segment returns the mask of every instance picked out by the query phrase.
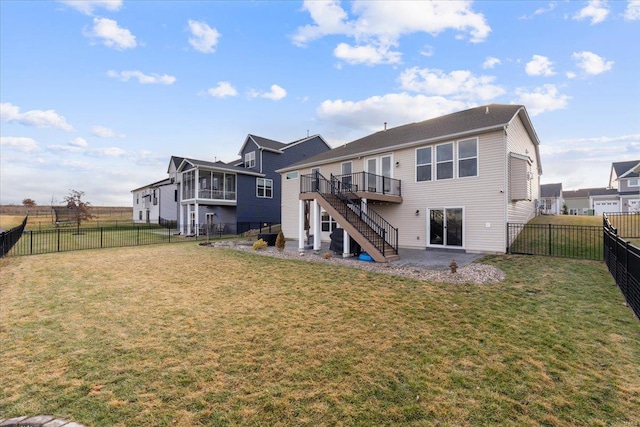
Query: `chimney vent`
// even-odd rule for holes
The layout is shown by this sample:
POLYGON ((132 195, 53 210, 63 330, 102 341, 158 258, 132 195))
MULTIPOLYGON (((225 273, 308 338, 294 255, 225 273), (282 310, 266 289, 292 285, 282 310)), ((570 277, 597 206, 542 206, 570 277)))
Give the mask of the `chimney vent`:
POLYGON ((485 114, 489 114, 489 106, 487 106, 486 105, 485 114))
POLYGON ((387 122, 384 122, 384 131, 388 130, 387 129, 387 122))

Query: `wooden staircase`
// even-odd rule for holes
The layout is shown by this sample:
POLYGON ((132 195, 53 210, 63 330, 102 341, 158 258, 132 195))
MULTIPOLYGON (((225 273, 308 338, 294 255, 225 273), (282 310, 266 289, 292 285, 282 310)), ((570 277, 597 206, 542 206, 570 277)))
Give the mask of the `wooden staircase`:
POLYGON ((360 205, 360 199, 351 197, 339 191, 336 184, 319 175, 314 177, 315 181, 312 192, 306 193, 307 198, 313 199, 332 217, 337 220, 352 238, 359 244, 363 251, 367 253, 377 262, 388 262, 399 258, 397 244, 398 229, 392 226, 370 207, 363 211, 360 205))

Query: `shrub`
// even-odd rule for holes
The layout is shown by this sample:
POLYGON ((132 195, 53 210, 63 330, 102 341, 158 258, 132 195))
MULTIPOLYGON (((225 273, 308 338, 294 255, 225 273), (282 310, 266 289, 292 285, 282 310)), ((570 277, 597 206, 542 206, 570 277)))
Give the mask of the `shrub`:
POLYGON ((267 242, 261 239, 258 239, 253 245, 253 250, 259 250, 263 249, 268 246, 267 242))
POLYGON ((275 245, 279 252, 280 250, 281 252, 284 250, 286 241, 285 242, 285 237, 282 231, 283 230, 280 230, 276 239, 275 244, 275 245))

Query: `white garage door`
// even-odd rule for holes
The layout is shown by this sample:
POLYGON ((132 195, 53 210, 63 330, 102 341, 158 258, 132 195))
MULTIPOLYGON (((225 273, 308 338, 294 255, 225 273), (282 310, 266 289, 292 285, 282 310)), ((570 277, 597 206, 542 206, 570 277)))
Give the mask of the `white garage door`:
POLYGON ((595 215, 601 215, 608 212, 620 212, 619 201, 594 201, 594 211, 595 215))

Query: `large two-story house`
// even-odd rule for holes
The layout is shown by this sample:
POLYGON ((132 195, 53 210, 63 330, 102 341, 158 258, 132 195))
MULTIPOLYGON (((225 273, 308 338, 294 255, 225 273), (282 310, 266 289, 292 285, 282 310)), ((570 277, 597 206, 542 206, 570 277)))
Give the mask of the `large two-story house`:
POLYGON ((281 208, 281 175, 274 170, 330 150, 330 145, 319 135, 310 136, 287 144, 250 134, 245 140, 239 152, 240 159, 229 163, 208 161, 184 158, 177 168, 178 200, 178 228, 182 234, 194 234, 223 232, 233 234, 241 233, 260 224, 280 224, 281 208))
POLYGON ((282 227, 286 237, 297 237, 300 251, 310 242, 306 235, 313 235, 313 248, 319 250, 321 241, 329 241, 331 232, 338 227, 344 230, 344 256, 349 255, 351 238, 376 261, 385 262, 398 257, 398 248, 440 248, 488 253, 504 253, 508 247, 506 222, 526 222, 535 216, 539 201, 541 167, 538 138, 524 106, 491 104, 420 122, 383 130, 280 169, 282 176, 282 227))
POLYGON ((176 223, 178 212, 177 170, 183 159, 182 157, 177 157, 173 156, 170 160, 167 172, 168 177, 158 181, 133 190, 132 189, 133 201, 133 221, 137 223, 170 224, 176 223))

